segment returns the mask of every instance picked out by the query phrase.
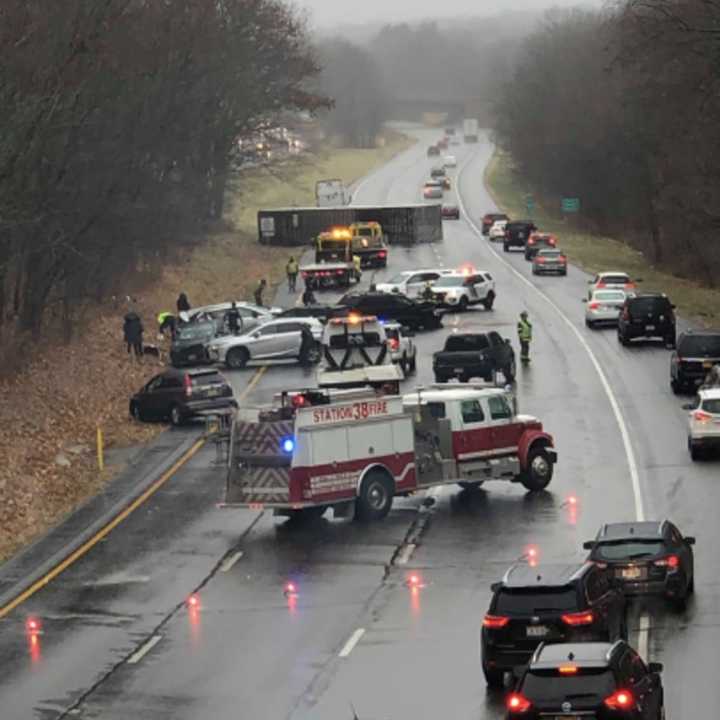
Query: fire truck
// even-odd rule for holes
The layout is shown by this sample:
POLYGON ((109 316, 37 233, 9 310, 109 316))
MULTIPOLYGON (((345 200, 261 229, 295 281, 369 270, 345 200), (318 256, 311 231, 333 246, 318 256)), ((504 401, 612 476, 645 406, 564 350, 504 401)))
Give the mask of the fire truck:
POLYGON ((382 395, 372 390, 319 390, 283 392, 271 408, 239 408, 231 433, 225 505, 272 509, 276 515, 321 514, 331 506, 336 517, 354 516, 364 520, 380 520, 389 513, 395 496, 405 496, 440 485, 458 483, 464 488, 475 488, 492 479, 521 483, 527 490, 538 491, 549 485, 557 459, 553 439, 534 416, 517 414, 512 396, 502 388, 442 385, 420 388, 405 396, 382 395))

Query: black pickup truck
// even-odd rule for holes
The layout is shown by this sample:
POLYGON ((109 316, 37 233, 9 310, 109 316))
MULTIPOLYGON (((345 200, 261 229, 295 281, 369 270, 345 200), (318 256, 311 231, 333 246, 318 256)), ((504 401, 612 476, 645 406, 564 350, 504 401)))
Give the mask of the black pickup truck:
POLYGON ((473 378, 479 377, 491 382, 498 371, 502 372, 506 382, 510 383, 514 381, 516 370, 515 354, 510 341, 502 337, 495 331, 487 333, 459 333, 450 335, 447 339, 443 350, 433 355, 433 368, 436 382, 446 382, 454 377, 464 383, 473 378))

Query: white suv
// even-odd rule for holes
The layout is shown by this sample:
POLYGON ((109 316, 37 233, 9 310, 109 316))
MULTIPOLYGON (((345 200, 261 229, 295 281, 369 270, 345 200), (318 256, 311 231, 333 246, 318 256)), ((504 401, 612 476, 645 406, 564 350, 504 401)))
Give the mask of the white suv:
POLYGON ((492 309, 495 298, 495 284, 493 278, 487 271, 474 271, 467 273, 456 272, 443 276, 436 281, 432 287, 432 292, 436 301, 443 307, 455 310, 464 311, 473 305, 481 304, 488 310, 492 309))
POLYGON ((398 365, 402 370, 405 377, 416 371, 416 361, 417 349, 413 340, 414 334, 399 323, 395 322, 386 322, 384 325, 386 334, 389 353, 393 363, 398 365))
POLYGON ((434 284, 441 276, 451 274, 454 270, 446 269, 427 269, 425 270, 419 270, 403 271, 397 274, 385 282, 377 283, 376 288, 377 292, 395 293, 399 293, 413 299, 419 298, 428 283, 434 284))
POLYGON ((699 391, 694 403, 684 407, 689 410, 688 423, 688 447, 692 460, 698 460, 702 451, 713 448, 720 449, 720 388, 710 388, 699 391))
POLYGON ((498 241, 503 239, 505 235, 505 231, 508 220, 496 220, 490 228, 488 232, 488 236, 491 241, 498 241))

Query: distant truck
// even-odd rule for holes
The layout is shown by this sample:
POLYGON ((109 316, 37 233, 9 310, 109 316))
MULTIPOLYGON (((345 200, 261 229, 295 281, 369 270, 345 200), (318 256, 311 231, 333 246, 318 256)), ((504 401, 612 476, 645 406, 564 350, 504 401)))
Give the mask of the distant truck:
POLYGON ((347 227, 354 223, 376 222, 380 224, 387 244, 403 244, 408 245, 443 241, 441 206, 421 203, 399 206, 385 205, 371 206, 315 207, 295 207, 258 210, 257 216, 258 239, 261 244, 288 246, 306 246, 312 243, 319 233, 331 227, 347 227))
POLYGON ((467 143, 477 143, 479 138, 478 120, 474 118, 465 118, 463 121, 463 129, 464 141, 467 143))
POLYGON ((342 179, 324 179, 316 182, 315 192, 317 207, 340 207, 348 205, 351 200, 350 194, 344 185, 342 179))
POLYGON ((360 222, 349 225, 351 235, 352 249, 353 254, 360 258, 362 268, 387 268, 388 250, 381 225, 377 222, 360 222))
POLYGON ((349 228, 334 228, 318 234, 315 243, 315 263, 301 265, 299 269, 304 282, 317 288, 336 287, 349 287, 352 281, 359 282, 361 277, 360 260, 356 261, 352 248, 352 236, 349 228))

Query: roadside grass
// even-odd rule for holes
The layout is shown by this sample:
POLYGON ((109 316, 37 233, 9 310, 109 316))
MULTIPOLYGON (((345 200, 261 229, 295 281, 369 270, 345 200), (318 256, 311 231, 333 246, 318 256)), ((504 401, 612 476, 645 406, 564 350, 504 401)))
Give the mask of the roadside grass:
POLYGON ((639 286, 644 291, 666 293, 677 307, 680 314, 695 324, 708 327, 720 324, 720 291, 703 287, 693 281, 675 276, 666 269, 660 269, 650 265, 643 254, 619 240, 582 230, 571 218, 564 219, 559 209, 548 207, 549 203, 514 170, 510 156, 498 150, 494 155, 486 170, 485 181, 489 191, 497 206, 513 218, 524 218, 528 216, 525 199, 526 195, 532 194, 535 200, 532 218, 540 228, 558 235, 561 247, 565 250, 571 262, 588 272, 615 270, 625 271, 633 277, 643 279, 639 286))
MULTIPOLYGON (((163 430, 162 424, 136 424, 128 418, 128 398, 163 367, 160 361, 146 356, 141 364, 130 360, 122 340, 122 319, 128 307, 121 300, 92 309, 86 328, 68 345, 47 341, 18 373, 0 380, 0 421, 3 428, 0 445, 0 562, 50 528, 104 486, 124 465, 107 465, 103 474, 98 471, 95 459, 96 428, 102 428, 107 449, 142 445, 163 430)), ((314 180, 323 177, 341 177, 348 185, 412 144, 409 138, 392 132, 385 146, 376 150, 336 150, 306 161, 247 173, 242 183, 243 192, 229 197, 224 229, 209 235, 206 242, 161 269, 139 278, 139 289, 130 289, 134 307, 144 320, 146 343, 156 342, 156 316, 162 310, 174 310, 178 292, 185 291, 194 306, 212 302, 249 297, 261 276, 271 283, 282 278, 290 248, 272 248, 257 242, 255 215, 260 206, 314 204, 314 180)), ((272 300, 271 286, 265 300, 272 300)))

